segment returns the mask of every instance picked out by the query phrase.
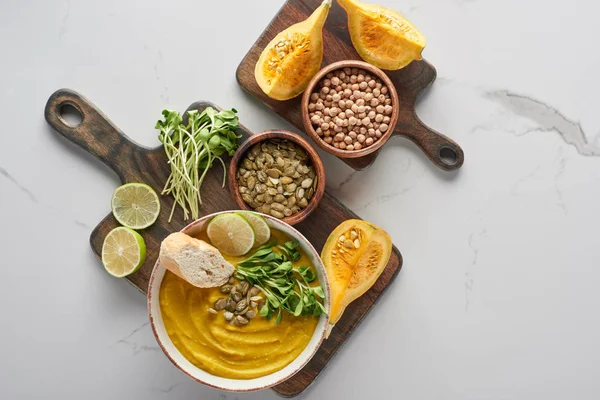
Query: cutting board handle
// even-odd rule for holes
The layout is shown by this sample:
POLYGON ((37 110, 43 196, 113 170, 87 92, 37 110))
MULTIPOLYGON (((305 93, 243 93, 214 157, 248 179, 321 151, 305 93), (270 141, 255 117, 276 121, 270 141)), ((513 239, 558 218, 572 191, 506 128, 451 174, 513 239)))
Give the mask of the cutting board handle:
POLYGON ((45 117, 50 126, 67 139, 99 159, 113 170, 118 175, 122 182, 128 182, 128 173, 135 169, 135 158, 141 147, 133 142, 120 130, 92 103, 80 94, 75 91, 67 89, 59 89, 51 95, 45 107, 45 117), (70 124, 63 115, 67 106, 73 107, 79 115, 81 120, 79 124, 70 124))
POLYGON ((403 136, 414 142, 437 167, 448 171, 460 169, 464 162, 464 153, 462 149, 456 142, 444 135, 428 127, 414 114, 414 118, 407 124, 397 125, 394 134, 403 136))

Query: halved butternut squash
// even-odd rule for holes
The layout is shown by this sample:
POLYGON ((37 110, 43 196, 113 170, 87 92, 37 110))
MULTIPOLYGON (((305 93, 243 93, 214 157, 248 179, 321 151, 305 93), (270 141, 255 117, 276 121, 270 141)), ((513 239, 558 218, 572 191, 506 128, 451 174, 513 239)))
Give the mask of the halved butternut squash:
POLYGON ((331 289, 331 313, 328 320, 332 326, 337 323, 348 305, 371 288, 386 266, 390 258, 393 245, 389 234, 380 228, 366 221, 355 219, 351 219, 340 224, 329 236, 323 248, 321 255, 328 277, 331 289))

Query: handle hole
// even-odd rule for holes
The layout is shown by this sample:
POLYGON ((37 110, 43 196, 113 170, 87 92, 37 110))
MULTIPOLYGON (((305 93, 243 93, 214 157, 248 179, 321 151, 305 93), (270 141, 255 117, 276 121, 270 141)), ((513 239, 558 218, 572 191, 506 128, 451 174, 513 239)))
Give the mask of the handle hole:
POLYGON ((449 166, 452 166, 456 164, 458 160, 458 156, 456 152, 452 148, 444 146, 439 151, 439 156, 442 162, 443 163, 449 166))
POLYGON ((76 127, 80 125, 83 120, 83 116, 81 112, 71 104, 65 104, 60 106, 59 113, 60 117, 64 123, 71 127, 76 127))

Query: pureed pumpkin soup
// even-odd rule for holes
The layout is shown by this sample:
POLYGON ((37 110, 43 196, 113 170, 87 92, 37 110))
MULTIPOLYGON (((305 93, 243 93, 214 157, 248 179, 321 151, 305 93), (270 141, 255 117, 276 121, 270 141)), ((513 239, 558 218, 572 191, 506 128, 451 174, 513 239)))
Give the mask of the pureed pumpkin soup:
MULTIPOLYGON (((269 321, 261 312, 267 299, 265 293, 245 280, 240 280, 232 277, 225 286, 213 288, 197 288, 167 270, 160 287, 159 300, 161 312, 167 333, 175 346, 185 358, 200 369, 217 376, 234 379, 252 379, 268 375, 284 368, 298 357, 310 341, 320 318, 314 315, 303 315, 297 304, 292 304, 298 316, 287 311, 269 312, 269 321)), ((294 290, 301 293, 310 295, 318 300, 318 296, 311 295, 311 290, 315 288, 321 289, 312 264, 307 255, 297 246, 292 252, 297 252, 295 261, 289 260, 295 270, 301 269, 305 276, 311 276, 315 280, 309 283, 297 272, 292 273, 298 282, 311 288, 303 291, 297 285, 294 290)), ((270 242, 276 239, 280 248, 273 246, 273 252, 280 257, 289 254, 289 245, 293 245, 292 239, 282 232, 272 229, 270 242)), ((246 260, 256 254, 256 250, 251 250, 246 256, 234 257, 223 254, 227 261, 236 266, 237 276, 243 268, 238 266, 242 260, 246 260)), ((198 238, 210 243, 204 231, 198 238)), ((251 266, 243 271, 257 269, 251 266)), ((261 253, 269 253, 267 248, 261 253)))

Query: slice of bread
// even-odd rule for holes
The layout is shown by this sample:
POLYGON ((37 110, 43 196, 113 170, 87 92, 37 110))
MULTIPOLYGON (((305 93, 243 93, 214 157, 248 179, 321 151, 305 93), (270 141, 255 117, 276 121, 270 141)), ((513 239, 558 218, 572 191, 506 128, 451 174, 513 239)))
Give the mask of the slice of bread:
POLYGON ((216 248, 205 242, 189 236, 181 232, 177 232, 169 235, 161 244, 159 259, 160 263, 166 268, 194 286, 202 288, 217 287, 225 284, 234 271, 234 266, 225 260, 221 254, 216 248))

